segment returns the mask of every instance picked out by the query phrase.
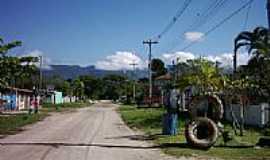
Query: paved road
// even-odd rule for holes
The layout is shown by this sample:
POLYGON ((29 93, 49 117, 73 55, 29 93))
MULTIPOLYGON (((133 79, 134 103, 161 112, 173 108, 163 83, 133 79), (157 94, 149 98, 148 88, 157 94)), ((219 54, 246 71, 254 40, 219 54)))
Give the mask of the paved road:
POLYGON ((80 109, 76 112, 54 115, 47 118, 43 121, 39 122, 34 125, 26 127, 26 130, 18 134, 10 136, 0 140, 0 160, 123 160, 165 160, 172 159, 174 158, 163 155, 158 149, 151 147, 151 144, 141 140, 136 139, 136 137, 141 137, 126 127, 116 111, 117 105, 106 103, 99 103, 87 108, 80 109))

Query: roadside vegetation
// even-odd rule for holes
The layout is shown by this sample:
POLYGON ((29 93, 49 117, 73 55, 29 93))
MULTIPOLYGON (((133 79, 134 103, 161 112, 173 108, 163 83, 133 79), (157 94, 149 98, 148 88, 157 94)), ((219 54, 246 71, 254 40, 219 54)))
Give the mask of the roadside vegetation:
POLYGON ((89 103, 81 102, 77 102, 73 103, 53 104, 44 104, 42 108, 43 109, 40 109, 38 114, 29 114, 24 112, 19 114, 14 114, 0 115, 0 137, 2 134, 2 136, 16 133, 23 130, 22 128, 26 125, 35 123, 42 120, 46 117, 50 115, 50 113, 55 112, 69 112, 74 111, 79 108, 90 106, 90 104, 89 103))
MULTIPOLYGON (((245 130, 245 136, 234 136, 232 140, 226 143, 226 146, 221 135, 218 140, 214 146, 208 150, 201 150, 192 148, 187 145, 184 134, 184 126, 186 120, 184 116, 179 116, 178 131, 178 136, 171 136, 161 135, 162 131, 162 116, 165 112, 165 110, 161 108, 157 109, 139 109, 134 106, 123 105, 118 109, 123 119, 128 126, 134 129, 143 131, 146 133, 147 139, 153 140, 154 143, 159 146, 166 153, 178 157, 183 156, 206 157, 204 158, 215 157, 225 159, 270 159, 270 149, 264 148, 254 148, 254 146, 258 140, 260 136, 263 136, 263 131, 256 129, 250 128, 245 130)), ((233 131, 230 125, 225 123, 225 130, 233 131)))

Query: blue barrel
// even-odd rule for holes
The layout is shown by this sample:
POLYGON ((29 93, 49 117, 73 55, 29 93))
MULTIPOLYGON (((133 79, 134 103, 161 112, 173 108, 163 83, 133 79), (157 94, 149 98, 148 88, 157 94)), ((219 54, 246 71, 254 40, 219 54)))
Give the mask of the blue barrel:
POLYGON ((165 135, 177 135, 178 118, 178 117, 177 113, 167 113, 163 115, 163 128, 162 133, 165 135))

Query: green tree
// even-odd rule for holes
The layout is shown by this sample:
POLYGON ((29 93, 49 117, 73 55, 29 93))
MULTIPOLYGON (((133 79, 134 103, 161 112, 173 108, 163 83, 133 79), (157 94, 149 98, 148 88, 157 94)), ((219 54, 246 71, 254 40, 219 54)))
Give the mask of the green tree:
POLYGON ((12 49, 21 45, 21 41, 15 41, 5 44, 2 38, 0 38, 0 80, 0 87, 4 87, 12 85, 14 87, 18 87, 17 82, 17 81, 21 81, 22 84, 24 78, 28 77, 28 78, 35 74, 37 70, 37 68, 35 64, 38 60, 37 57, 29 57, 31 56, 25 57, 19 57, 7 56, 8 51, 12 49))
POLYGON ((91 76, 87 75, 83 75, 85 76, 80 76, 80 80, 83 81, 83 82, 85 86, 85 91, 84 91, 86 96, 89 98, 93 99, 97 99, 101 93, 103 85, 101 81, 101 79, 91 76))
POLYGON ((234 41, 234 69, 236 72, 237 60, 237 51, 242 47, 246 47, 248 51, 249 54, 252 55, 252 58, 269 58, 270 54, 270 33, 269 29, 262 27, 256 27, 252 32, 246 31, 242 32, 239 34, 237 36, 234 41))
POLYGON ((260 86, 260 90, 257 91, 260 96, 267 97, 270 95, 270 84, 269 86, 270 78, 270 64, 269 66, 270 58, 270 33, 269 29, 262 27, 258 27, 251 31, 252 32, 246 31, 242 32, 235 38, 234 53, 234 69, 236 72, 236 63, 237 51, 242 47, 246 47, 248 52, 251 56, 251 58, 248 63, 248 65, 241 68, 237 74, 241 76, 247 76, 255 82, 256 82, 256 84, 260 86))
POLYGON ((188 60, 187 63, 189 69, 188 69, 184 72, 182 74, 178 81, 178 86, 179 86, 181 90, 189 86, 193 86, 196 90, 198 93, 196 94, 205 94, 209 92, 216 92, 220 91, 223 87, 224 86, 224 82, 222 77, 219 72, 219 70, 215 67, 214 63, 205 59, 203 59, 199 58, 199 59, 192 60, 188 60))
POLYGON ((73 80, 72 84, 73 94, 78 97, 82 100, 83 99, 85 95, 84 90, 85 90, 85 86, 83 82, 83 80, 82 82, 79 78, 75 78, 77 79, 73 80))
POLYGON ((153 73, 153 76, 154 78, 162 75, 166 74, 167 70, 165 67, 165 66, 164 62, 160 59, 154 58, 156 59, 152 59, 151 64, 151 69, 153 73))

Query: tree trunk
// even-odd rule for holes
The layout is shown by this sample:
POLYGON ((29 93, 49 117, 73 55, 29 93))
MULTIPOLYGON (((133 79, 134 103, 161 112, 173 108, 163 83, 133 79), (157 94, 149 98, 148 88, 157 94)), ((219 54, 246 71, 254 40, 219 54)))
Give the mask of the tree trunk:
POLYGON ((228 103, 230 107, 230 111, 232 120, 232 127, 234 131, 235 135, 237 135, 237 130, 238 122, 233 111, 232 100, 232 98, 228 98, 228 103))
POLYGON ((244 99, 241 95, 240 100, 240 136, 243 136, 244 135, 243 131, 244 133, 244 108, 245 104, 244 99))

